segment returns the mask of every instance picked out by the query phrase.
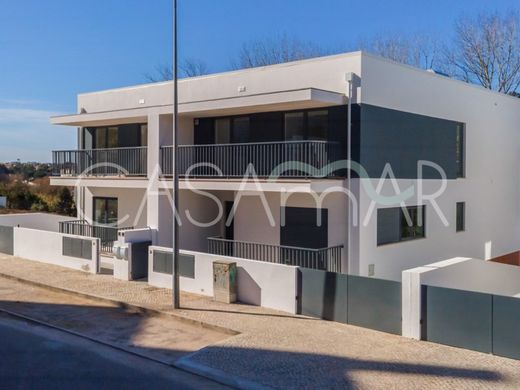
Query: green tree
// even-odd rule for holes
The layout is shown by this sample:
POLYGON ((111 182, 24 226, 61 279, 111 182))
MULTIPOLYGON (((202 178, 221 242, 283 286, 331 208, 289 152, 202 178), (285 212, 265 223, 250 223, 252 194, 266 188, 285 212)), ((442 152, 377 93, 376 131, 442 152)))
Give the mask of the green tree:
POLYGON ((75 216, 76 212, 76 208, 75 204, 74 199, 68 187, 61 187, 57 195, 58 199, 56 205, 56 212, 62 214, 66 215, 75 216))

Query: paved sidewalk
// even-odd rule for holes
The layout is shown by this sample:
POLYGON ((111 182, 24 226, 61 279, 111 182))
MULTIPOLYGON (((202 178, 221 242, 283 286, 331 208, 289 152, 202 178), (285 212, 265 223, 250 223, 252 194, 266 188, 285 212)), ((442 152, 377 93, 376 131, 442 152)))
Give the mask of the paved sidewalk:
POLYGON ((123 282, 106 275, 93 275, 0 254, 0 275, 7 275, 77 292, 108 298, 234 330, 241 333, 207 347, 181 360, 185 366, 244 380, 246 385, 254 382, 267 387, 290 389, 320 388, 399 389, 441 389, 520 388, 520 361, 424 342, 420 342, 392 335, 347 325, 301 317, 241 304, 232 305, 218 304, 205 297, 183 294, 181 300, 182 310, 171 310, 171 291, 151 287, 142 282, 123 282))

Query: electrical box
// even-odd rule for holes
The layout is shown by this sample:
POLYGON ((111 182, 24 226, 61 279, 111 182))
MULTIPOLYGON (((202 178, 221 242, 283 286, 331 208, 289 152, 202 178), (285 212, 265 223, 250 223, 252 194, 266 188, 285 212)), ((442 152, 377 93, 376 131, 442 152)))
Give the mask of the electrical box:
POLYGON ((214 300, 218 302, 229 303, 237 302, 237 268, 235 262, 219 261, 215 261, 213 264, 213 280, 214 300))

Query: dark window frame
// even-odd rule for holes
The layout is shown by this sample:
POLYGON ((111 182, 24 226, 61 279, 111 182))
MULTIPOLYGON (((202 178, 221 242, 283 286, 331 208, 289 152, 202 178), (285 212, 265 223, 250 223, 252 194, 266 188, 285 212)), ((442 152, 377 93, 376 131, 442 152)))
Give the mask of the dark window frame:
POLYGON ((86 148, 85 147, 86 141, 86 132, 90 131, 92 135, 92 149, 112 149, 110 148, 102 147, 98 147, 97 142, 97 132, 104 129, 105 135, 103 138, 106 140, 104 142, 107 146, 109 138, 109 128, 117 128, 118 144, 120 144, 119 139, 119 130, 121 126, 137 126, 139 135, 140 147, 147 146, 148 123, 144 122, 140 122, 138 123, 134 123, 114 125, 100 126, 86 126, 81 128, 81 141, 82 149, 86 148), (146 131, 143 131, 143 126, 146 126, 146 131))
MULTIPOLYGON (((313 112, 326 111, 327 115, 327 125, 325 141, 329 139, 331 135, 330 115, 330 109, 333 107, 322 107, 318 108, 302 109, 276 111, 273 113, 277 113, 281 115, 281 141, 287 141, 286 135, 285 118, 285 114, 303 112, 303 137, 302 141, 306 141, 309 140, 309 124, 308 115, 313 112)), ((252 125, 251 119, 256 115, 252 113, 253 114, 244 114, 221 116, 206 118, 194 118, 194 126, 198 125, 200 119, 210 119, 213 123, 213 128, 214 144, 217 145, 216 140, 217 140, 216 133, 216 120, 229 120, 230 132, 230 144, 237 143, 236 141, 237 137, 235 131, 235 127, 234 120, 240 118, 249 118, 249 130, 251 133, 252 125)), ((249 143, 256 143, 254 142, 246 142, 249 143)), ((251 134, 249 136, 251 139, 251 134)))
POLYGON ((457 127, 457 131, 456 140, 457 140, 456 147, 456 154, 457 174, 457 178, 465 178, 466 174, 466 166, 465 162, 466 156, 466 127, 464 123, 460 123, 457 127))
POLYGON ((464 232, 466 229, 466 202, 457 202, 456 205, 456 232, 464 232))
POLYGON ((403 207, 383 208, 378 209, 378 212, 376 225, 379 230, 380 216, 379 214, 380 210, 384 210, 388 211, 392 210, 396 211, 399 210, 398 218, 395 222, 395 226, 399 229, 397 235, 395 233, 396 239, 385 241, 380 241, 379 232, 376 235, 376 240, 377 246, 381 246, 398 243, 406 242, 426 238, 426 205, 417 205, 413 206, 405 206, 405 208, 408 212, 413 223, 415 219, 414 216, 418 217, 422 211, 422 224, 409 225, 404 212, 403 207), (416 232, 412 235, 406 237, 403 233, 403 229, 406 225, 409 228, 415 228, 419 230, 419 233, 416 232), (416 209, 416 213, 411 213, 409 212, 416 209))
POLYGON ((107 213, 108 207, 108 201, 116 201, 117 203, 117 216, 116 223, 119 217, 119 202, 117 197, 94 196, 92 199, 92 220, 94 224, 108 225, 111 223, 107 221, 103 222, 98 222, 96 219, 96 201, 101 200, 105 201, 105 214, 109 214, 107 213))
POLYGON ((309 113, 322 111, 326 111, 327 121, 326 135, 324 141, 328 140, 330 136, 330 124, 329 119, 330 115, 330 111, 329 107, 325 107, 321 108, 317 108, 297 110, 283 111, 282 120, 283 118, 283 140, 288 142, 286 135, 286 127, 285 114, 303 113, 303 139, 300 141, 306 141, 311 140, 309 137, 310 133, 309 128, 309 113))

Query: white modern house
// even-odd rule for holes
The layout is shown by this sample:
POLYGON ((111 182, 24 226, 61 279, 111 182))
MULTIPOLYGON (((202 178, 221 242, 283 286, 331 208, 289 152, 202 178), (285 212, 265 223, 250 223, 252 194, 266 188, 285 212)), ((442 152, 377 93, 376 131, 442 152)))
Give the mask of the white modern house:
MULTIPOLYGON (((180 178, 180 248, 187 251, 299 266, 400 281, 401 271, 456 256, 489 259, 519 250, 520 219, 519 214, 520 186, 517 168, 520 161, 520 100, 426 71, 399 64, 362 52, 358 52, 179 80, 179 116, 177 165, 180 178)), ((77 150, 53 151, 54 175, 52 185, 76 186, 78 220, 60 224, 63 233, 101 237, 102 250, 109 253, 120 229, 150 229, 153 246, 172 247, 173 82, 163 82, 77 95, 78 113, 51 118, 52 124, 68 126, 78 134, 77 150)))

